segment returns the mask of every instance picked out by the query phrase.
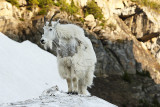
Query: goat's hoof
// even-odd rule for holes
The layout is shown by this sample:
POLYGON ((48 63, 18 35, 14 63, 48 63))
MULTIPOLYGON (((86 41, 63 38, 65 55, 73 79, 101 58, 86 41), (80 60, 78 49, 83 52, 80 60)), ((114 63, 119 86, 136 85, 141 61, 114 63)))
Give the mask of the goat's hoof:
POLYGON ((78 95, 78 92, 72 92, 73 95, 78 95))
POLYGON ((67 92, 67 94, 72 94, 72 92, 67 92))

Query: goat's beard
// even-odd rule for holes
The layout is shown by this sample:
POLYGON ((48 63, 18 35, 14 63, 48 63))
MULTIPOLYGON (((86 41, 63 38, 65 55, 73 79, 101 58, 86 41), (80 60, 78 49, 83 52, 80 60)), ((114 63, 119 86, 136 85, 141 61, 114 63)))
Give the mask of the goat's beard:
POLYGON ((45 50, 50 49, 52 49, 52 41, 49 41, 44 44, 44 48, 45 50))

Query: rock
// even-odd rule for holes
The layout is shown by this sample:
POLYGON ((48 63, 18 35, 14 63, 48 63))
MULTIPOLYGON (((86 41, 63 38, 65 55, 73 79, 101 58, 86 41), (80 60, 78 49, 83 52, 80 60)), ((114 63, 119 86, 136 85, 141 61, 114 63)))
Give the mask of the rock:
MULTIPOLYGON (((102 9, 102 13, 103 13, 105 19, 108 19, 113 16, 113 10, 116 9, 120 9, 124 8, 124 7, 129 5, 130 4, 128 0, 107 0, 109 1, 101 0, 95 0, 95 1, 100 8, 102 9)), ((89 0, 74 0, 75 4, 81 6, 79 7, 83 7, 87 5, 87 2, 91 1, 89 0)), ((67 0, 67 3, 71 3, 71 0, 67 0)))
POLYGON ((90 22, 94 22, 95 20, 94 16, 91 14, 89 16, 88 14, 85 18, 85 21, 90 22))
POLYGON ((145 39, 142 41, 146 41, 152 38, 153 37, 158 36, 157 33, 160 32, 159 30, 160 30, 159 28, 160 24, 159 24, 160 22, 159 17, 160 19, 160 15, 157 14, 153 12, 152 14, 148 9, 144 8, 140 8, 139 6, 136 6, 136 9, 134 5, 133 11, 135 10, 135 14, 134 12, 130 12, 132 13, 134 13, 129 16, 128 14, 128 17, 124 18, 126 17, 122 17, 122 18, 125 22, 130 28, 132 32, 136 37, 136 38, 140 38, 145 39))
POLYGON ((92 31, 95 26, 96 26, 96 22, 85 22, 85 23, 91 31, 92 31))
POLYGON ((155 58, 156 58, 159 63, 160 63, 159 59, 160 61, 160 48, 159 41, 159 37, 155 37, 150 40, 145 42, 144 45, 146 46, 147 50, 151 50, 150 51, 155 58))
POLYGON ((55 94, 58 90, 59 92, 59 89, 57 85, 52 87, 48 89, 47 89, 42 92, 41 97, 42 98, 50 96, 55 96, 55 94))
POLYGON ((137 5, 132 3, 132 4, 123 8, 119 9, 116 10, 115 13, 120 16, 123 21, 124 19, 124 21, 131 31, 133 35, 135 35, 137 39, 145 43, 143 44, 142 42, 142 46, 145 50, 149 50, 154 57, 157 58, 158 63, 159 61, 159 54, 160 46, 158 44, 158 37, 160 34, 160 27, 159 29, 160 23, 160 15, 158 14, 157 14, 151 10, 150 10, 145 7, 142 8, 137 5), (146 46, 146 47, 144 46, 145 44, 146 46))
POLYGON ((9 3, 5 1, 0 1, 1 6, 0 7, 0 16, 12 16, 13 12, 12 14, 12 5, 9 3))
POLYGON ((143 42, 139 42, 142 44, 143 49, 148 50, 148 49, 144 43, 143 42))
POLYGON ((20 6, 24 6, 28 4, 27 3, 26 0, 18 0, 18 2, 20 6))
POLYGON ((98 32, 102 30, 102 26, 96 26, 93 30, 94 32, 98 32))
POLYGON ((132 16, 136 13, 136 5, 132 5, 132 6, 121 8, 123 9, 119 9, 119 8, 114 10, 114 13, 118 15, 122 18, 126 18, 132 16))
POLYGON ((83 23, 88 26, 91 31, 93 30, 93 29, 96 25, 95 19, 93 15, 91 14, 87 16, 86 15, 85 20, 87 22, 83 23))
POLYGON ((93 96, 94 95, 95 95, 111 102, 112 102, 118 106, 126 105, 129 106, 137 107, 141 105, 141 100, 145 100, 149 106, 154 104, 152 103, 155 98, 156 97, 158 101, 158 95, 160 95, 159 88, 157 91, 157 84, 150 78, 146 78, 145 76, 135 75, 129 75, 132 82, 130 83, 125 82, 127 81, 122 80, 121 76, 115 75, 110 75, 109 77, 105 78, 100 77, 96 77, 94 80, 94 86, 90 89, 89 90, 93 96), (143 91, 148 88, 152 89, 151 90, 147 92, 143 91), (145 79, 145 82, 141 82, 144 81, 145 79), (120 88, 117 88, 118 87, 120 88), (150 88, 151 87, 153 88, 150 88))
POLYGON ((128 72, 130 74, 135 74, 136 72, 136 62, 134 56, 132 48, 133 50, 133 42, 131 41, 126 41, 122 42, 120 41, 118 42, 113 43, 111 46, 109 46, 110 51, 111 49, 113 53, 117 59, 117 60, 122 67, 124 72, 125 71, 128 72))
POLYGON ((160 38, 158 37, 156 42, 158 46, 159 44, 160 46, 160 38))
POLYGON ((157 39, 158 38, 152 38, 151 41, 152 43, 156 43, 157 39))
POLYGON ((88 35, 88 36, 91 40, 93 44, 94 48, 95 49, 98 61, 97 66, 97 70, 95 71, 99 71, 101 72, 96 72, 97 75, 111 74, 122 75, 124 71, 126 71, 130 74, 135 74, 136 72, 136 62, 134 58, 133 52, 132 51, 132 47, 133 43, 132 42, 130 43, 129 41, 125 43, 118 43, 109 41, 109 40, 102 43, 91 36, 88 35), (106 44, 107 47, 105 48, 104 49, 103 44, 106 44))

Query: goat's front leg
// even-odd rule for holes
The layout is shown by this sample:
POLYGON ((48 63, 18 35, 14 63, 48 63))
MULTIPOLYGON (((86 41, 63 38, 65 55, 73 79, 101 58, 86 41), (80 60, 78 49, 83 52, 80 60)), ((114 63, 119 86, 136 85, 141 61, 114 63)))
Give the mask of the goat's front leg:
POLYGON ((68 94, 71 94, 72 92, 72 82, 71 78, 67 78, 68 90, 68 94))
POLYGON ((83 82, 82 84, 83 80, 81 79, 79 79, 78 84, 78 92, 79 94, 83 94, 82 91, 82 86, 83 82))
POLYGON ((75 76, 72 80, 73 82, 73 87, 72 94, 78 94, 78 80, 75 76))

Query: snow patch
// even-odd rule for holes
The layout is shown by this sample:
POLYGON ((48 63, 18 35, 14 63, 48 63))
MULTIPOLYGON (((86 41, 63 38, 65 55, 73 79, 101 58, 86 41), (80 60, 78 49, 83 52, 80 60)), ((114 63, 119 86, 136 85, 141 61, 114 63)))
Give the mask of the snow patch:
POLYGON ((0 33, 0 103, 7 102, 11 102, 24 100, 34 98, 38 98, 44 90, 49 88, 53 86, 53 85, 57 85, 60 89, 60 90, 67 91, 67 85, 65 80, 61 79, 58 73, 56 57, 49 53, 41 49, 36 45, 28 41, 21 43, 16 42, 10 39, 6 36, 4 34, 0 33))

